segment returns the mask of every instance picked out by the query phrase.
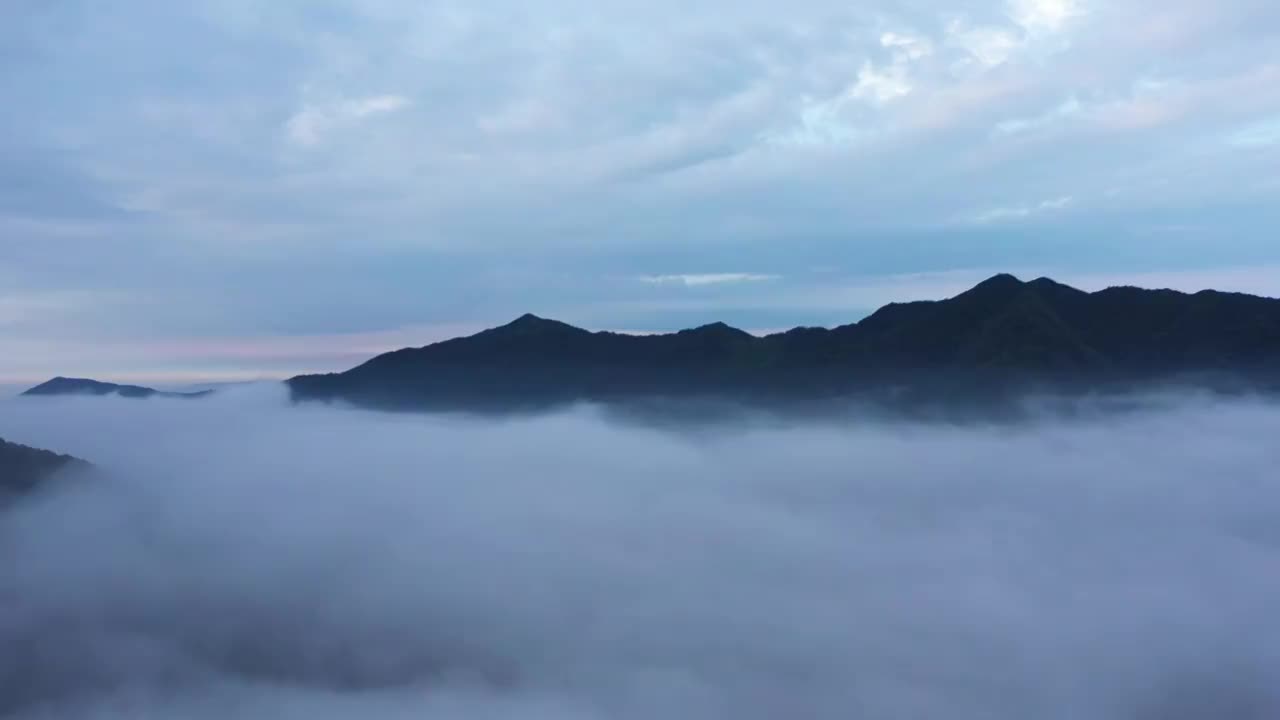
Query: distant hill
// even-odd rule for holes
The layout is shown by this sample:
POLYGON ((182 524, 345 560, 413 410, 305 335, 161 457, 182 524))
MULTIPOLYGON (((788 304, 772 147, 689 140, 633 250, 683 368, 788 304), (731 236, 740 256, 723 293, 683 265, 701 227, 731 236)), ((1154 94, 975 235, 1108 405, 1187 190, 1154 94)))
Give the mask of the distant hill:
POLYGON ((24 392, 23 396, 91 395, 95 396, 116 395, 128 398, 168 397, 173 398, 198 398, 212 394, 212 390, 197 392, 166 392, 135 385, 123 385, 80 378, 57 377, 24 392))
POLYGON ((295 400, 341 400, 363 405, 406 408, 515 409, 571 402, 703 397, 773 402, 805 402, 852 395, 895 402, 981 402, 990 397, 1037 388, 1076 390, 1170 382, 1275 389, 1280 368, 1280 300, 1210 290, 1193 294, 1119 286, 1090 294, 1045 278, 1028 282, 1000 274, 948 300, 887 305, 858 323, 832 328, 801 328, 760 338, 720 323, 669 334, 640 336, 586 330, 532 315, 475 335, 384 354, 344 373, 298 376, 287 382, 295 400))
POLYGON ((31 491, 58 472, 78 467, 88 468, 89 464, 76 458, 5 441, 0 438, 0 504, 11 498, 31 491))

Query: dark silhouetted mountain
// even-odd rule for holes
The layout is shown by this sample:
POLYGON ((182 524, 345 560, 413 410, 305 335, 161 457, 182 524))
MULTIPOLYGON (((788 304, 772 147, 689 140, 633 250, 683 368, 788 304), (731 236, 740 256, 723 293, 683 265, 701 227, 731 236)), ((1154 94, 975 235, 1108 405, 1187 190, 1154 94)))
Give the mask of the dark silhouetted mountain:
POLYGON ((27 396, 90 395, 98 396, 113 395, 129 398, 167 397, 174 398, 198 398, 212 394, 212 390, 196 392, 165 392, 142 386, 113 384, 89 379, 58 377, 25 391, 22 395, 27 396))
POLYGON ((1255 389, 1275 389, 1280 368, 1280 300, 1210 290, 1194 294, 1123 287, 1089 293, 1043 278, 1026 283, 1010 275, 998 275, 951 299, 887 305, 857 323, 831 329, 801 328, 760 338, 720 323, 664 335, 631 335, 590 331, 531 315, 472 336, 384 354, 344 373, 295 377, 287 382, 297 400, 340 400, 379 407, 485 409, 533 408, 582 400, 601 401, 698 397, 794 402, 854 396, 908 403, 923 400, 980 402, 992 396, 1035 389, 1087 390, 1172 382, 1255 389))
POLYGON ((76 458, 5 441, 0 438, 0 505, 12 498, 29 492, 61 471, 79 468, 88 469, 89 464, 76 458))

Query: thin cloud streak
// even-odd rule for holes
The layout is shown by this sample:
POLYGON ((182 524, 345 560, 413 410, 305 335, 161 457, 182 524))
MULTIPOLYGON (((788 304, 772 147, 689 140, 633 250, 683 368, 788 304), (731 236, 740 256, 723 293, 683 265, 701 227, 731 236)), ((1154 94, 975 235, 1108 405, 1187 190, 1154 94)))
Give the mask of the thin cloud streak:
POLYGON ((397 95, 382 95, 317 105, 309 104, 288 120, 286 127, 289 137, 296 144, 308 147, 319 145, 329 133, 351 126, 368 117, 396 112, 410 105, 410 99, 397 95))
POLYGON ((1005 207, 999 207, 977 213, 968 218, 970 222, 981 225, 1026 219, 1036 215, 1069 209, 1076 203, 1073 196, 1063 196, 1058 198, 1042 201, 1034 205, 1005 207))
POLYGON ((707 274, 680 274, 645 276, 641 278, 642 282, 654 285, 681 285, 687 287, 699 287, 732 284, 766 282, 780 279, 779 275, 750 273, 711 273, 707 274))

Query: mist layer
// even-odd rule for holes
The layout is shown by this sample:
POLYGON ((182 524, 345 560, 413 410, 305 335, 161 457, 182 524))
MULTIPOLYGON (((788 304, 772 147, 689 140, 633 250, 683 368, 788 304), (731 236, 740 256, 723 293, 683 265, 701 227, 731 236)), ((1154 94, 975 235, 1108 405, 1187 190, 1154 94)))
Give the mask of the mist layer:
POLYGON ((0 515, 0 714, 20 718, 205 717, 320 718, 991 718, 1183 720, 1280 717, 1280 551, 1279 408, 1260 403, 1175 399, 1123 414, 1081 413, 1011 425, 925 425, 886 421, 649 428, 613 422, 591 409, 515 421, 386 414, 287 405, 276 392, 250 387, 193 403, 171 400, 64 399, 0 404, 0 436, 90 459, 102 475, 52 486, 0 515))

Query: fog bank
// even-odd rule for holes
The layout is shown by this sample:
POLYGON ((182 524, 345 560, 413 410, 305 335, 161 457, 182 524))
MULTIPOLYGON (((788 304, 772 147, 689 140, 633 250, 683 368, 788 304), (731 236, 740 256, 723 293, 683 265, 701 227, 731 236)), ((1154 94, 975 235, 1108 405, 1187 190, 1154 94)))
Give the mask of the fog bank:
POLYGON ((90 459, 103 476, 54 486, 0 515, 0 715, 21 718, 737 718, 1245 720, 1280 717, 1280 472, 1280 408, 1258 402, 1164 401, 1145 411, 1050 418, 1019 425, 773 424, 679 431, 613 423, 591 409, 514 421, 382 414, 315 406, 289 407, 277 388, 232 388, 202 402, 105 398, 18 399, 0 402, 0 437, 90 459))

